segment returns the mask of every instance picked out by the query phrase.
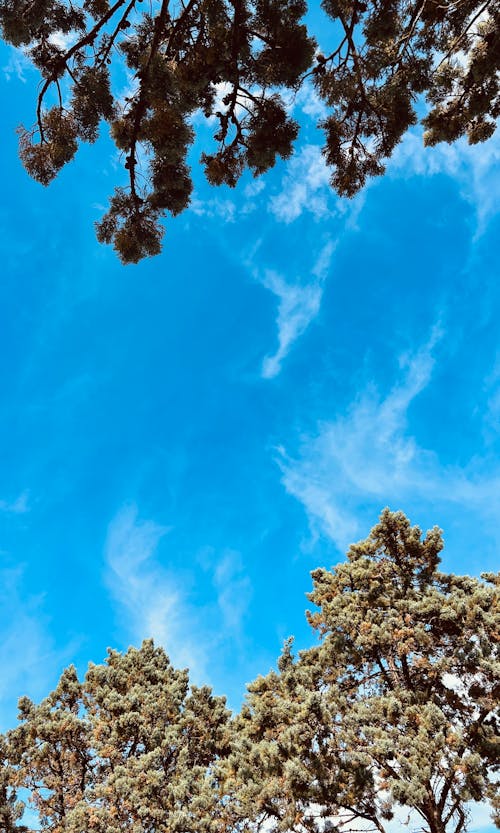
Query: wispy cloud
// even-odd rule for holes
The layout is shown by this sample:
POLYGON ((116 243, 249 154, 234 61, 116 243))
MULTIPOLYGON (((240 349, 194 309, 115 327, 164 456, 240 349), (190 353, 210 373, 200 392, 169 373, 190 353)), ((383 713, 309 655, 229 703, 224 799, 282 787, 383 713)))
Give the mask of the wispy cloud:
POLYGON ((236 636, 241 633, 242 624, 251 596, 251 582, 244 569, 241 554, 235 551, 227 551, 214 567, 213 583, 217 592, 217 606, 221 612, 224 626, 226 630, 236 636))
POLYGON ((300 88, 294 100, 294 104, 302 110, 305 115, 315 120, 326 118, 329 112, 328 107, 323 100, 318 94, 313 84, 309 80, 300 88))
POLYGON ((24 83, 26 82, 26 72, 30 69, 31 65, 28 59, 24 54, 14 47, 10 46, 9 49, 9 58, 6 64, 2 68, 3 73, 6 80, 10 81, 13 77, 24 83))
MULTIPOLYGON (((431 148, 424 147, 422 129, 417 128, 408 132, 387 164, 388 175, 396 177, 446 175, 458 182, 462 194, 475 208, 477 220, 476 237, 483 233, 490 219, 498 210, 496 196, 500 186, 500 131, 496 132, 487 142, 477 145, 469 145, 464 138, 451 144, 441 143, 431 148)), ((369 180, 364 189, 351 200, 341 199, 334 192, 330 184, 331 170, 327 167, 319 144, 305 144, 289 162, 278 193, 271 197, 268 207, 277 220, 289 224, 305 213, 312 214, 315 219, 331 216, 342 217, 349 227, 355 222, 366 200, 368 189, 377 179, 369 180)), ((317 117, 318 102, 310 97, 311 117, 317 117)), ((297 104, 306 112, 307 105, 306 101, 298 100, 297 104)))
POLYGON ((132 638, 139 644, 144 638, 152 637, 164 647, 176 666, 189 668, 194 682, 206 682, 213 653, 222 640, 238 637, 242 620, 251 592, 250 583, 244 572, 241 556, 235 552, 225 552, 219 557, 208 547, 201 565, 215 591, 215 605, 209 600, 194 605, 189 597, 189 593, 183 590, 179 576, 175 569, 163 566, 159 551, 162 541, 171 530, 151 520, 140 520, 135 504, 128 504, 120 510, 109 525, 105 549, 105 554, 108 570, 107 581, 132 638))
POLYGON ((265 358, 262 367, 262 377, 268 379, 273 378, 279 374, 283 360, 288 353, 292 344, 302 335, 319 311, 323 292, 323 285, 319 281, 304 285, 292 284, 287 283, 283 277, 277 273, 268 271, 262 281, 263 285, 279 298, 277 319, 278 333, 278 348, 274 354, 265 358))
POLYGON ((323 99, 319 96, 317 91, 310 79, 307 79, 298 91, 282 91, 282 95, 287 109, 289 113, 299 110, 313 121, 318 122, 318 120, 323 119, 328 115, 328 108, 323 99))
POLYGON ((263 178, 256 178, 247 184, 244 189, 244 193, 246 197, 255 197, 264 190, 266 186, 265 182, 263 178))
POLYGON ((297 456, 289 456, 284 448, 278 449, 283 484, 288 492, 302 502, 307 512, 313 534, 327 534, 342 552, 363 531, 360 525, 360 512, 367 502, 376 503, 380 509, 387 504, 400 507, 402 502, 420 500, 430 505, 439 502, 467 505, 494 519, 500 511, 500 469, 489 470, 486 476, 480 472, 479 461, 475 460, 466 468, 443 465, 433 450, 420 446, 415 436, 408 432, 408 411, 412 403, 430 382, 435 361, 434 352, 442 336, 442 330, 436 326, 427 342, 415 354, 402 356, 400 360, 400 377, 385 397, 373 386, 368 386, 354 401, 346 414, 329 421, 319 423, 316 435, 304 438, 297 456))
POLYGON ((209 218, 218 218, 225 223, 234 223, 237 215, 237 206, 232 200, 215 197, 203 200, 196 196, 192 198, 188 210, 197 216, 205 216, 209 218))
POLYGON ((57 47, 61 50, 66 51, 75 43, 77 38, 74 32, 70 33, 65 33, 61 31, 57 31, 49 35, 48 41, 57 47))
POLYGON ((339 224, 339 228, 346 229, 355 227, 357 219, 366 200, 366 188, 351 199, 340 198, 330 185, 332 170, 327 167, 320 145, 306 143, 289 162, 285 173, 281 180, 278 192, 271 197, 268 203, 268 209, 278 221, 289 224, 306 214, 312 215, 314 221, 333 216, 339 224))
POLYGON ((19 565, 0 568, 0 623, 2 634, 0 645, 0 665, 2 669, 0 680, 0 731, 4 731, 15 724, 17 699, 24 694, 36 699, 45 696, 56 681, 58 675, 73 652, 67 647, 56 649, 50 634, 49 625, 44 613, 44 597, 26 593, 24 586, 25 582, 24 567, 19 565))
POLYGON ((281 275, 276 272, 268 270, 264 274, 260 282, 278 298, 277 326, 278 330, 278 348, 274 354, 265 358, 262 367, 262 377, 268 379, 273 378, 279 374, 284 359, 288 353, 293 343, 302 335, 318 313, 320 308, 325 279, 327 275, 335 245, 330 240, 322 249, 311 271, 311 280, 306 283, 290 283, 281 275))
POLYGON ((287 172, 283 179, 280 192, 271 199, 269 205, 270 210, 278 220, 287 223, 294 221, 305 211, 311 213, 317 218, 324 216, 330 212, 333 193, 329 183, 330 175, 319 146, 310 144, 302 147, 300 151, 290 160, 287 172))
POLYGON ((480 236, 484 232, 488 222, 498 211, 497 195, 500 187, 500 135, 498 131, 485 143, 469 145, 464 138, 452 144, 441 143, 431 148, 424 147, 421 130, 412 130, 405 136, 388 165, 388 173, 397 177, 417 175, 426 176, 445 174, 458 182, 462 194, 475 208, 477 221, 476 236, 480 236))
POLYGON ((109 525, 105 549, 105 555, 108 568, 108 584, 129 624, 128 629, 135 640, 140 642, 145 638, 152 637, 164 646, 176 664, 202 670, 204 663, 199 651, 190 641, 187 632, 180 641, 179 636, 182 630, 182 604, 180 587, 175 584, 173 577, 162 568, 156 558, 159 544, 170 529, 149 520, 139 520, 137 506, 131 504, 122 508, 109 525))
POLYGON ((22 493, 15 499, 11 501, 3 499, 0 499, 0 512, 17 515, 28 513, 30 508, 28 502, 29 495, 27 491, 22 493))

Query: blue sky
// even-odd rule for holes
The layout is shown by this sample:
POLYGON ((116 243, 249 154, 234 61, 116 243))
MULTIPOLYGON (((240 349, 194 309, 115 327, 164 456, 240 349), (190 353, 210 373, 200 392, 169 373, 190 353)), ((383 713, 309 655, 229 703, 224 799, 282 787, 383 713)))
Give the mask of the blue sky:
MULTIPOLYGON (((108 646, 121 649, 154 635, 177 665, 189 665, 195 682, 207 681, 237 707, 247 682, 273 665, 284 638, 294 633, 301 648, 314 641, 304 617, 311 569, 340 561, 349 543, 366 535, 384 506, 403 510, 424 529, 438 523, 445 532, 444 569, 474 574, 498 568, 500 525, 500 371, 497 245, 500 220, 494 209, 500 181, 500 140, 472 148, 461 143, 424 151, 418 129, 399 146, 386 174, 349 203, 332 194, 320 153, 321 137, 312 124, 321 107, 310 93, 297 97, 295 113, 306 125, 294 159, 257 182, 247 177, 237 191, 211 189, 196 171, 193 207, 167 226, 163 255, 134 267, 122 267, 110 249, 97 245, 92 228, 121 174, 108 140, 84 149, 48 190, 29 180, 17 159, 15 127, 33 120, 36 75, 11 49, 0 50, 2 200, 0 204, 0 502, 1 556, 0 729, 13 725, 18 695, 45 696, 69 661, 84 672, 88 661, 101 662, 108 646)), ((488 830, 486 820, 478 815, 475 830, 488 830)))

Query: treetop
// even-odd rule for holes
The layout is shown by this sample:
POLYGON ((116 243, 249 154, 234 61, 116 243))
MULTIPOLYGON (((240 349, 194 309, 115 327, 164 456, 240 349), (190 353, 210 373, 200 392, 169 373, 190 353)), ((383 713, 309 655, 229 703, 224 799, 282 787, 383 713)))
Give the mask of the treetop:
POLYGON ((193 185, 187 157, 198 128, 195 113, 216 126, 199 157, 209 183, 234 187, 246 168, 256 177, 292 155, 299 129, 286 97, 310 83, 327 110, 319 125, 325 136, 324 157, 331 170, 331 186, 342 196, 353 196, 371 176, 382 175, 386 161, 409 127, 417 122, 417 102, 426 101, 425 142, 430 145, 467 136, 470 143, 482 142, 492 135, 499 112, 500 12, 497 0, 445 0, 324 0, 320 8, 330 25, 315 33, 308 30, 306 0, 192 0, 179 4, 153 0, 146 9, 139 0, 86 0, 76 3, 65 0, 0 0, 0 28, 5 41, 25 51, 41 74, 33 125, 19 130, 20 157, 29 174, 46 186, 74 156, 81 142, 94 142, 104 120, 119 151, 126 179, 120 178, 108 211, 96 226, 99 241, 112 244, 125 264, 160 252, 163 214, 177 215, 188 206, 193 185), (124 67, 130 82, 126 96, 121 91, 116 67, 124 67))

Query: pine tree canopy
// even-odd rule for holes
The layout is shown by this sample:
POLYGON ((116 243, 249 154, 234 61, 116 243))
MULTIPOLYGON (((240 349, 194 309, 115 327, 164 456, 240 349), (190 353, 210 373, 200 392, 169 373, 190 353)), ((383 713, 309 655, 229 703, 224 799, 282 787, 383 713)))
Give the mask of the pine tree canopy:
POLYGON ((313 572, 314 589, 309 598, 318 609, 308 619, 321 638, 318 644, 294 657, 289 639, 275 670, 251 683, 242 711, 231 719, 224 700, 206 688, 189 687, 187 672, 173 669, 164 651, 150 640, 124 654, 110 650, 105 665, 91 665, 82 683, 72 666, 64 672, 55 690, 38 706, 24 696, 19 702, 19 726, 0 738, 0 833, 30 833, 41 828, 49 833, 230 833, 352 833, 359 830, 387 833, 387 823, 402 811, 416 815, 421 833, 466 833, 470 801, 490 802, 496 827, 500 827, 500 798, 498 793, 500 661, 499 575, 487 574, 481 579, 442 573, 438 570, 442 538, 436 527, 425 536, 401 513, 385 512, 366 540, 351 547, 345 562, 332 569, 313 572), (29 829, 21 809, 25 795, 38 823, 29 829))
POLYGON ((348 560, 331 571, 320 569, 313 573, 314 589, 309 598, 320 609, 308 618, 322 638, 319 646, 303 652, 294 660, 289 642, 279 662, 279 671, 257 679, 250 687, 247 702, 238 719, 237 742, 227 764, 229 790, 235 798, 234 807, 240 818, 249 820, 249 831, 256 822, 266 822, 266 831, 348 832, 364 828, 384 832, 397 807, 415 812, 425 833, 462 833, 467 827, 467 802, 489 800, 496 814, 496 826, 500 827, 497 773, 500 767, 499 702, 500 689, 499 624, 499 576, 485 576, 483 580, 444 574, 437 570, 443 541, 436 527, 422 541, 420 528, 411 526, 404 514, 385 511, 367 539, 349 549, 348 560))
POLYGON ((176 215, 188 206, 192 184, 186 159, 200 117, 216 125, 210 142, 200 157, 209 183, 234 186, 246 168, 256 177, 292 154, 299 127, 290 114, 289 97, 305 83, 312 85, 328 110, 320 125, 325 135, 324 156, 331 169, 331 185, 340 195, 353 196, 369 177, 384 172, 384 163, 409 127, 417 122, 415 102, 426 100, 425 141, 429 145, 466 135, 472 144, 491 137, 499 114, 500 0, 322 0, 326 25, 320 33, 309 32, 304 22, 307 9, 305 0, 192 0, 185 2, 126 0, 0 0, 0 25, 4 40, 24 50, 42 74, 32 126, 20 129, 20 156, 29 174, 46 185, 74 155, 80 142, 95 142, 101 121, 107 121, 127 174, 127 184, 116 188, 108 211, 97 225, 98 240, 113 244, 123 262, 130 263, 160 251, 163 228, 160 220, 165 213, 176 215), (123 75, 115 71, 121 63, 129 75, 129 91, 123 98, 123 75))
POLYGON ((80 683, 73 666, 64 672, 55 691, 37 706, 24 696, 19 702, 20 725, 3 740, 6 748, 0 786, 5 785, 0 815, 0 832, 13 831, 16 812, 12 788, 28 790, 31 809, 35 811, 43 830, 53 833, 192 833, 213 833, 218 829, 214 783, 211 768, 216 758, 224 754, 229 742, 227 727, 229 715, 223 698, 213 696, 207 687, 189 689, 187 672, 174 670, 164 652, 149 640, 138 650, 130 648, 126 654, 110 651, 105 665, 90 666, 84 682, 80 683))

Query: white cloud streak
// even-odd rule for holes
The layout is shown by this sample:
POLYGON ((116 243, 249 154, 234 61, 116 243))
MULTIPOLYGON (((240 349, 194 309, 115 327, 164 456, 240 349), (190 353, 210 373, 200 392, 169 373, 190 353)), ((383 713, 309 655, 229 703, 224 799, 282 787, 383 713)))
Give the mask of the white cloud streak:
POLYGON ((24 514, 30 511, 30 508, 28 502, 29 494, 25 491, 18 496, 15 500, 11 501, 0 499, 0 512, 17 515, 20 514, 24 514))
POLYGON ((26 83, 26 74, 32 67, 28 59, 24 54, 14 47, 10 46, 9 49, 9 58, 6 64, 2 68, 3 73, 5 78, 8 82, 15 78, 23 83, 26 83))
POLYGON ((388 173, 399 178, 416 175, 427 176, 444 174, 455 180, 459 185, 462 196, 474 206, 476 213, 476 237, 480 236, 485 230, 489 221, 498 211, 497 195, 500 187, 500 135, 498 131, 485 143, 470 145, 463 138, 451 144, 441 143, 431 148, 424 147, 421 131, 413 130, 406 135, 388 164, 388 173))
POLYGON ((137 644, 150 637, 163 646, 176 667, 189 667, 191 679, 198 684, 207 682, 211 654, 223 640, 238 637, 251 590, 249 579, 245 576, 240 555, 234 552, 225 552, 217 559, 211 549, 202 568, 209 574, 208 581, 215 590, 215 605, 193 606, 174 569, 167 569, 161 563, 159 549, 170 529, 151 520, 140 520, 135 504, 128 504, 118 512, 109 525, 105 548, 105 557, 107 565, 107 583, 112 592, 127 630, 137 644))
POLYGON ((43 610, 44 597, 28 595, 23 591, 24 569, 22 565, 0 568, 0 621, 2 633, 0 644, 0 665, 2 672, 0 679, 0 732, 12 728, 15 724, 17 698, 24 695, 37 699, 47 694, 72 652, 70 645, 56 651, 43 610))
POLYGON ((215 566, 213 582, 217 592, 217 605, 222 615, 222 619, 225 630, 237 636, 241 633, 243 620, 251 595, 251 583, 244 571, 244 567, 240 553, 233 551, 227 551, 215 566))
POLYGON ((262 367, 262 377, 266 379, 272 379, 280 373, 282 363, 294 341, 302 335, 319 311, 323 292, 323 288, 320 282, 315 282, 304 286, 288 284, 283 277, 274 272, 267 271, 262 282, 264 286, 276 295, 279 301, 278 306, 277 324, 278 328, 278 348, 274 354, 265 358, 262 367))
POLYGON ((196 216, 205 216, 209 218, 218 218, 224 223, 234 223, 237 216, 237 207, 233 200, 216 197, 206 200, 202 200, 195 196, 191 201, 189 208, 196 216))
POLYGON ((297 457, 288 456, 284 448, 278 449, 283 483, 287 491, 303 504, 307 512, 313 534, 326 534, 342 552, 361 532, 359 521, 360 510, 368 501, 377 502, 380 508, 387 504, 399 509, 402 501, 420 500, 430 504, 441 502, 468 506, 497 523, 500 510, 500 469, 490 470, 487 476, 477 476, 477 459, 465 468, 442 465, 435 451, 420 446, 407 429, 408 411, 412 403, 430 382, 435 359, 433 353, 443 333, 437 326, 428 341, 412 356, 402 356, 400 362, 401 376, 386 396, 381 396, 375 387, 369 386, 351 405, 347 413, 332 420, 319 423, 316 435, 304 438, 297 457))
POLYGON ((350 200, 338 196, 330 185, 332 170, 328 168, 319 145, 307 144, 288 162, 286 172, 281 180, 279 191, 272 196, 268 203, 268 209, 278 221, 288 225, 306 214, 312 215, 313 220, 318 221, 328 217, 335 218, 339 225, 339 230, 354 228, 358 217, 366 199, 366 188, 350 200))
POLYGON ((276 296, 278 300, 277 324, 278 332, 278 346, 275 353, 265 358, 262 367, 262 378, 271 379, 277 376, 281 369, 283 361, 295 341, 302 335, 319 312, 323 293, 324 282, 328 272, 335 246, 330 240, 322 249, 316 262, 311 271, 312 279, 309 283, 289 283, 279 273, 267 270, 260 282, 276 296))
MULTIPOLYGON (((476 237, 480 236, 485 230, 489 221, 498 211, 496 196, 500 187, 500 131, 486 142, 478 145, 469 145, 464 138, 451 144, 441 143, 430 149, 424 146, 421 128, 407 133, 387 164, 388 175, 398 178, 444 174, 457 182, 463 197, 474 205, 477 220, 476 237)), ((344 217, 348 227, 354 224, 365 202, 370 185, 377 182, 376 178, 369 181, 363 190, 352 200, 342 199, 335 195, 330 184, 331 170, 327 167, 319 145, 307 143, 290 161, 281 182, 280 191, 270 199, 269 209, 278 221, 289 224, 308 212, 317 220, 328 216, 344 217)), ((309 103, 315 112, 316 105, 312 98, 309 103)))
POLYGON ((191 644, 187 633, 180 639, 182 628, 181 616, 182 606, 180 589, 169 574, 161 567, 156 558, 157 550, 161 541, 170 529, 149 520, 139 520, 137 507, 132 504, 122 508, 109 525, 105 549, 105 555, 108 568, 108 584, 128 623, 128 629, 137 642, 151 637, 164 646, 176 665, 189 666, 196 673, 203 670, 204 664, 203 659, 195 645, 191 644))
POLYGON ((49 35, 48 41, 57 47, 64 52, 68 50, 76 41, 76 37, 75 33, 65 33, 61 31, 57 31, 49 35))
POLYGON ((320 146, 310 144, 305 146, 289 161, 287 172, 283 179, 280 193, 271 198, 269 208, 278 221, 289 223, 295 220, 305 211, 313 214, 315 218, 320 218, 330 213, 329 199, 334 196, 329 183, 330 173, 325 163, 320 146))

